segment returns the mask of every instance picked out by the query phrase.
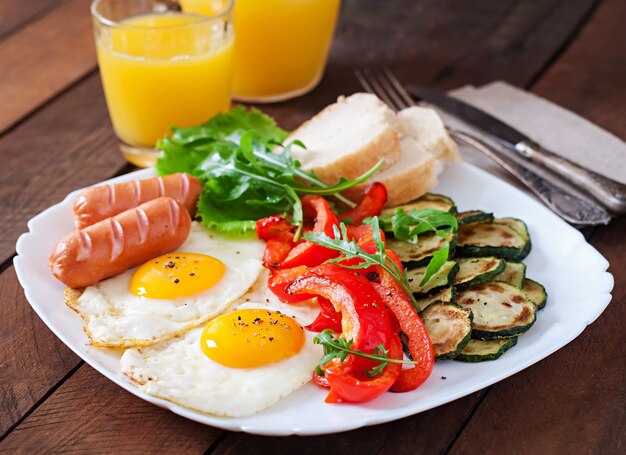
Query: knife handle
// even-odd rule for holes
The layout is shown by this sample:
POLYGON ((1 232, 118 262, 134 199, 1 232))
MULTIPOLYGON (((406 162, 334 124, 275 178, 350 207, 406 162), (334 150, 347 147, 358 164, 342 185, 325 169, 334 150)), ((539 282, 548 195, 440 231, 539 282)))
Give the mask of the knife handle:
POLYGON ((515 151, 532 161, 558 174, 595 198, 606 207, 616 214, 626 214, 626 186, 582 167, 543 148, 537 144, 529 140, 518 142, 514 147, 515 151))
POLYGON ((450 129, 449 133, 455 140, 463 142, 480 151, 517 178, 525 185, 553 211, 564 220, 577 225, 592 225, 607 224, 611 218, 610 214, 600 205, 588 199, 579 197, 553 184, 529 169, 504 156, 492 146, 480 139, 465 132, 450 129))

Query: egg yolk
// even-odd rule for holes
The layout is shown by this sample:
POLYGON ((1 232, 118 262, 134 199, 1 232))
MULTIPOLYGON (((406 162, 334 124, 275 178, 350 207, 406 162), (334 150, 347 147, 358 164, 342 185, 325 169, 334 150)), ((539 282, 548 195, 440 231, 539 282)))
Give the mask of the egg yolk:
POLYGON ((203 331, 201 338, 201 348, 205 355, 216 362, 229 367, 238 368, 250 368, 257 367, 287 359, 300 351, 304 343, 304 330, 294 319, 279 312, 262 309, 241 309, 220 316, 209 322, 203 331))
POLYGON ((130 291, 136 295, 154 299, 170 299, 192 295, 210 288, 220 281, 225 272, 225 266, 220 260, 207 255, 192 253, 173 253, 160 256, 145 263, 136 270, 131 278, 130 291))

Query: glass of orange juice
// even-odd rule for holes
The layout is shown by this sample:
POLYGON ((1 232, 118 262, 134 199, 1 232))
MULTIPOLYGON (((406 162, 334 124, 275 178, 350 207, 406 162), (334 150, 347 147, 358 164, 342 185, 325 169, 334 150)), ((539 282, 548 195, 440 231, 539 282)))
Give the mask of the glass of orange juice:
MULTIPOLYGON (((236 0, 234 20, 236 33, 235 48, 235 69, 233 85, 233 96, 240 101, 266 102, 281 101, 306 93, 314 88, 321 79, 332 39, 341 0, 236 0)), ((215 9, 212 0, 179 0, 183 10, 210 13, 215 9)))
POLYGON ((129 162, 142 167, 153 165, 159 152, 154 148, 157 141, 168 133, 171 126, 191 126, 204 122, 215 114, 230 109, 234 55, 234 37, 232 21, 234 0, 212 0, 213 10, 211 14, 183 12, 176 1, 136 0, 94 0, 91 7, 100 72, 110 117, 122 151, 129 162))

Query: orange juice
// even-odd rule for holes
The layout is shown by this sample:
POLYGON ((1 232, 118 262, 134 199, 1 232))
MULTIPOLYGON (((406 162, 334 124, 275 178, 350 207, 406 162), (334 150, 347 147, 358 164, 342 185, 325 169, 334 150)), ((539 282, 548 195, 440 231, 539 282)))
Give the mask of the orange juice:
POLYGON ((234 45, 232 34, 224 27, 217 27, 201 16, 178 13, 140 15, 123 20, 116 27, 97 34, 97 46, 99 66, 109 111, 115 132, 123 142, 130 145, 151 147, 168 132, 170 126, 190 126, 202 123, 218 112, 228 110, 230 105, 234 45))
MULTIPOLYGON (((235 67, 233 93, 237 99, 259 101, 276 101, 289 98, 306 92, 313 88, 321 78, 335 27, 340 0, 236 0, 234 14, 235 36, 235 67)), ((183 10, 211 15, 216 5, 220 5, 222 0, 180 0, 183 10)))

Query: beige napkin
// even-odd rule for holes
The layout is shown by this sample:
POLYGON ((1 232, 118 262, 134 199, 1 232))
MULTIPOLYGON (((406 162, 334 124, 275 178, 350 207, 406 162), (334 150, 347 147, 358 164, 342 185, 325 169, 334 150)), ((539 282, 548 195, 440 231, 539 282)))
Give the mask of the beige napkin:
MULTIPOLYGON (((509 124, 546 148, 587 168, 618 181, 626 184, 626 143, 617 137, 579 116, 542 98, 503 82, 497 81, 481 87, 466 86, 451 92, 452 95, 475 106, 509 124)), ((506 179, 516 183, 515 179, 490 160, 475 150, 465 146, 460 149, 464 159, 506 179)), ((480 133, 439 110, 447 125, 480 135, 480 133)))

